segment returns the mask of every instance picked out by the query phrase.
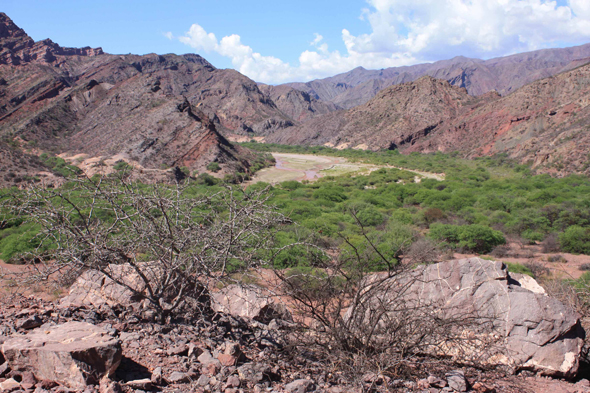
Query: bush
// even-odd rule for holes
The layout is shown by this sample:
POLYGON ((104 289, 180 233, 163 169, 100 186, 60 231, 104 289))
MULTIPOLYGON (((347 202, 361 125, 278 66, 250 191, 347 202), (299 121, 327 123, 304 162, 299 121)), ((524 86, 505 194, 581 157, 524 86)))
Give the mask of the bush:
POLYGON ((590 263, 585 263, 579 266, 579 270, 584 271, 590 271, 590 263))
POLYGON ((216 172, 215 173, 221 170, 221 169, 220 165, 216 162, 211 162, 211 163, 207 165, 206 169, 212 172, 216 172))
POLYGON ((543 240, 542 245, 542 252, 545 253, 549 253, 561 251, 560 250, 559 238, 557 234, 553 233, 551 233, 543 240))
POLYGON ((114 170, 118 172, 125 171, 130 171, 132 168, 133 167, 123 160, 118 160, 113 167, 114 170))
POLYGON ((445 242, 455 248, 461 248, 470 251, 480 253, 486 253, 491 251, 494 247, 505 243, 506 241, 502 233, 485 226, 476 224, 460 226, 435 223, 430 228, 429 236, 433 239, 445 242))
POLYGON ((560 234, 559 239, 561 246, 562 250, 571 253, 590 254, 590 229, 577 226, 568 227, 564 233, 560 234))

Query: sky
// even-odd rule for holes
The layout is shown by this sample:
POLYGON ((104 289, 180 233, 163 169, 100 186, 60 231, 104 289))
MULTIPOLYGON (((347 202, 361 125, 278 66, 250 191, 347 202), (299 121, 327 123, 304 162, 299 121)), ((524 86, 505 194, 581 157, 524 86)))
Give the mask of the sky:
POLYGON ((296 0, 213 0, 119 1, 105 0, 3 0, 0 9, 35 40, 49 38, 63 46, 80 47, 102 47, 105 52, 117 54, 176 53, 199 53, 218 68, 233 68, 259 82, 275 84, 328 77, 361 66, 370 70, 429 62, 463 56, 485 59, 544 48, 573 46, 590 42, 590 0, 296 0))

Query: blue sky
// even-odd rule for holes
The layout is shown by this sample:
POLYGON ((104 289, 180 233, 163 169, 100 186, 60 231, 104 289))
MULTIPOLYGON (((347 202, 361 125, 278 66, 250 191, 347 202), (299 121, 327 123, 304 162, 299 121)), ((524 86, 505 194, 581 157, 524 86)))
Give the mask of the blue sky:
POLYGON ((357 66, 380 68, 446 59, 459 55, 487 58, 542 48, 574 45, 590 42, 590 0, 384 0, 258 1, 210 0, 144 1, 3 0, 1 11, 5 12, 35 40, 49 38, 64 46, 101 46, 108 53, 177 53, 198 52, 219 68, 232 67, 258 81, 273 83, 308 80, 347 71, 357 66))

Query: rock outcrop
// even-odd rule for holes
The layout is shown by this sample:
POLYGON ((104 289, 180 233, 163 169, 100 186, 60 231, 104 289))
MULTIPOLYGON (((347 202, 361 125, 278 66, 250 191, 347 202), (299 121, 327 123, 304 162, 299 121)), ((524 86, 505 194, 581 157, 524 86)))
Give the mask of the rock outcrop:
POLYGON ((0 13, 0 64, 20 65, 25 63, 34 62, 48 64, 61 62, 63 56, 94 56, 103 55, 102 48, 66 48, 62 47, 48 39, 42 41, 36 42, 27 35, 24 30, 20 29, 5 13, 0 13))
POLYGON ((125 284, 134 289, 133 291, 126 287, 115 282, 104 274, 94 270, 87 270, 74 282, 70 288, 68 295, 61 299, 60 304, 65 307, 70 306, 75 306, 90 305, 96 307, 107 305, 111 306, 118 305, 126 307, 137 303, 142 300, 138 293, 142 293, 145 289, 145 284, 134 270, 128 265, 110 265, 114 275, 125 280, 125 284))
POLYGON ((43 326, 25 335, 18 335, 8 338, 2 345, 1 350, 11 370, 32 372, 38 380, 55 381, 73 389, 82 389, 89 384, 98 384, 102 377, 107 377, 113 374, 119 365, 122 355, 121 344, 114 331, 87 323, 79 322, 69 322, 59 325, 43 326))
MULTIPOLYGON (((402 304, 410 308, 430 310, 440 318, 450 320, 458 317, 464 320, 464 325, 456 324, 459 328, 464 329, 463 335, 481 337, 481 341, 493 342, 493 346, 478 348, 476 344, 467 351, 463 348, 457 360, 468 362, 475 358, 480 364, 508 366, 515 370, 531 370, 545 375, 571 377, 577 373, 584 336, 577 314, 557 300, 542 293, 536 293, 521 287, 517 280, 511 279, 503 263, 474 258, 432 264, 383 281, 377 276, 368 277, 366 293, 371 294, 361 299, 362 303, 353 314, 349 309, 347 316, 353 325, 360 329, 366 328, 372 310, 385 309, 387 317, 381 319, 395 321, 397 311, 387 311, 389 307, 402 304)), ((454 344, 446 345, 446 354, 456 354, 454 344)), ((386 331, 387 327, 383 321, 377 328, 386 331)), ((434 350, 440 355, 440 346, 434 350)))
POLYGON ((235 284, 231 284, 212 294, 212 307, 214 311, 227 313, 232 315, 252 319, 267 324, 273 319, 292 320, 292 316, 285 306, 275 301, 271 295, 255 289, 235 284))

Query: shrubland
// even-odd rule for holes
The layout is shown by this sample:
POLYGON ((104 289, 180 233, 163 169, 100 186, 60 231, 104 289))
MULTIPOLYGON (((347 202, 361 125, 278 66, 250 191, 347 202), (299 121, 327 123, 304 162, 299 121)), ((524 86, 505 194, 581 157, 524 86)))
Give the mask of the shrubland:
MULTIPOLYGON (((475 253, 487 253, 509 241, 516 240, 522 243, 541 243, 555 251, 590 254, 590 178, 574 174, 564 178, 554 178, 547 175, 534 175, 529 168, 517 164, 502 156, 472 160, 463 160, 447 154, 411 155, 405 156, 393 151, 374 152, 354 150, 339 150, 317 147, 282 146, 250 143, 246 145, 265 151, 275 150, 339 156, 387 166, 362 177, 351 174, 336 177, 328 176, 313 182, 301 182, 289 181, 274 185, 259 183, 247 185, 249 191, 268 189, 270 203, 296 223, 297 227, 285 226, 277 236, 284 245, 303 235, 313 235, 324 247, 339 250, 346 248, 344 238, 354 243, 359 237, 358 225, 350 214, 354 213, 370 237, 383 249, 396 249, 391 255, 396 258, 408 252, 414 242, 429 239, 440 248, 475 253), (443 173, 446 180, 423 179, 416 183, 415 174, 395 167, 443 173)), ((33 234, 38 228, 31 224, 16 221, 0 227, 0 255, 3 260, 16 260, 19 253, 37 247, 33 234)), ((186 180, 198 194, 214 193, 226 186, 241 187, 239 174, 221 180, 204 173, 186 180)), ((297 247, 275 262, 284 267, 308 266, 310 262, 298 255, 297 247)), ((3 190, 4 195, 19 191, 3 190)))

